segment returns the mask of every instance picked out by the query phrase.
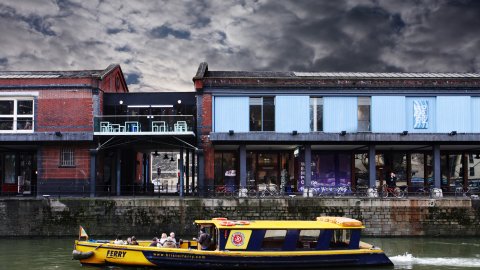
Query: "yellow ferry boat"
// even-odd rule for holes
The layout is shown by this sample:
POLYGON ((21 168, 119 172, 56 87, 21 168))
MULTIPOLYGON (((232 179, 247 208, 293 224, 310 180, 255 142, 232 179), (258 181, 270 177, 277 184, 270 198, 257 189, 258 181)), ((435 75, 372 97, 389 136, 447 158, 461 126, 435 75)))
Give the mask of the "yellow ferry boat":
POLYGON ((166 268, 171 267, 214 269, 242 269, 319 268, 337 266, 377 266, 394 265, 381 249, 360 241, 361 231, 364 227, 361 221, 343 217, 318 217, 315 221, 271 220, 248 221, 242 220, 229 220, 225 218, 214 218, 210 220, 196 220, 195 223, 211 237, 210 245, 204 251, 195 239, 181 241, 177 248, 149 247, 150 241, 139 241, 139 245, 121 245, 115 244, 111 241, 103 241, 89 240, 88 236, 82 228, 79 239, 75 241, 73 256, 83 264, 100 265, 122 265, 156 267, 166 268))

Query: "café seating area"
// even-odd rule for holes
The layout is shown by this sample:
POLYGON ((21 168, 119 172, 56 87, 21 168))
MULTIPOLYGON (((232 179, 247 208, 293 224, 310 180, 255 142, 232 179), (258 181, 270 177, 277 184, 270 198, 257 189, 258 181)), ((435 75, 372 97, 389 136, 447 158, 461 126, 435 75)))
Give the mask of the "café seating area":
POLYGON ((100 121, 99 126, 99 132, 106 133, 117 133, 115 132, 124 133, 148 132, 165 133, 177 133, 188 132, 189 128, 186 121, 176 121, 172 122, 162 121, 151 121, 150 126, 146 125, 142 125, 139 121, 126 121, 122 123, 113 123, 109 121, 100 121))

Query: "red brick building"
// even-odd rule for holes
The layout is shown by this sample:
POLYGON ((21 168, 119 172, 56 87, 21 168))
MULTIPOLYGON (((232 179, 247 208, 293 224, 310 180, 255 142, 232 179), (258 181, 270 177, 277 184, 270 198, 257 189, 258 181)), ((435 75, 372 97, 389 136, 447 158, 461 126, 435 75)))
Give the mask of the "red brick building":
POLYGON ((59 71, 0 71, 0 190, 2 195, 11 194, 30 194, 34 195, 51 194, 88 194, 92 186, 90 181, 95 178, 96 170, 91 165, 95 160, 96 151, 90 151, 97 147, 94 141, 94 116, 102 114, 104 93, 127 93, 128 88, 121 69, 119 65, 111 65, 103 70, 59 71))

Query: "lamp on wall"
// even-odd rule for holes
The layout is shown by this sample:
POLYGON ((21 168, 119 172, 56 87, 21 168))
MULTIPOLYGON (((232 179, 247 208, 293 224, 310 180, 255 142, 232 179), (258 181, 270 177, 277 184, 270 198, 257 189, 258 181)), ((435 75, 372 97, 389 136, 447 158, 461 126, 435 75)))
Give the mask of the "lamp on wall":
POLYGON ((170 159, 170 162, 174 162, 175 161, 173 157, 173 152, 170 159))
POLYGON ((234 130, 229 130, 229 134, 230 136, 234 135, 234 130))
POLYGON ((297 130, 293 130, 292 132, 292 136, 293 134, 294 136, 298 134, 297 130))
POLYGON ((341 136, 345 136, 347 132, 345 131, 341 131, 340 134, 341 136))
POLYGON ((408 135, 408 130, 407 132, 406 130, 402 132, 401 135, 405 136, 408 135))
POLYGON ((452 131, 448 134, 451 136, 453 136, 457 135, 457 131, 452 131))
POLYGON ((159 157, 159 154, 157 150, 155 150, 155 153, 154 151, 153 156, 157 157, 158 155, 159 157))
POLYGON ((163 159, 165 160, 169 159, 168 155, 165 153, 163 159))
POLYGON ((478 152, 475 157, 475 159, 480 159, 480 154, 478 152))

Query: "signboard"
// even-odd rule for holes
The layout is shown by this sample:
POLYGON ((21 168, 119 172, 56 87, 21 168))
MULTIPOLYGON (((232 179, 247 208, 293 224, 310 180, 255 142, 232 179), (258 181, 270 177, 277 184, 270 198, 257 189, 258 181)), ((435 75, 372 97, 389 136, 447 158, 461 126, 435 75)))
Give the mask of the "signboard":
POLYGON ((428 101, 426 100, 414 100, 413 103, 413 108, 414 112, 413 113, 414 121, 413 128, 416 129, 428 129, 428 101))

